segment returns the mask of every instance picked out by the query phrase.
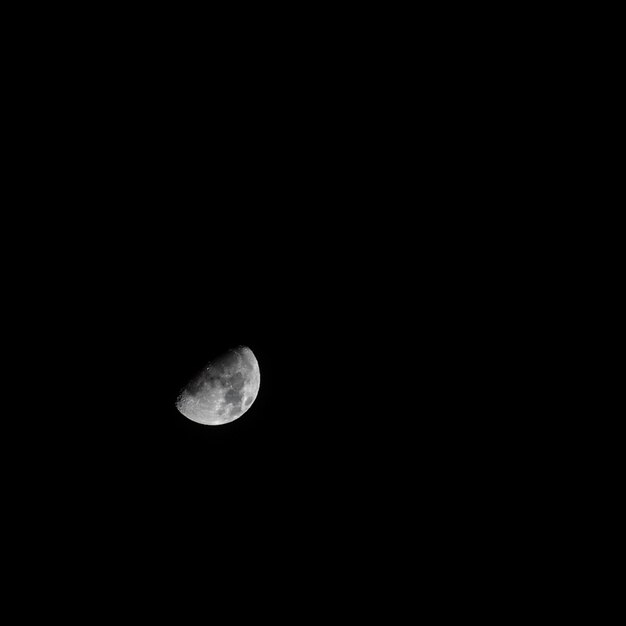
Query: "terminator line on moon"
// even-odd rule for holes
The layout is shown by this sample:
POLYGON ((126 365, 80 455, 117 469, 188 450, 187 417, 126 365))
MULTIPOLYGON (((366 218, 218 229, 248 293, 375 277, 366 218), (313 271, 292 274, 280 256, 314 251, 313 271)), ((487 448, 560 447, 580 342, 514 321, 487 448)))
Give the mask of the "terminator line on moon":
POLYGON ((240 346, 229 351, 208 363, 183 389, 177 399, 176 406, 182 415, 195 422, 206 425, 221 425, 231 422, 240 417, 250 408, 258 394, 260 383, 260 373, 258 361, 252 351, 247 346, 240 346))

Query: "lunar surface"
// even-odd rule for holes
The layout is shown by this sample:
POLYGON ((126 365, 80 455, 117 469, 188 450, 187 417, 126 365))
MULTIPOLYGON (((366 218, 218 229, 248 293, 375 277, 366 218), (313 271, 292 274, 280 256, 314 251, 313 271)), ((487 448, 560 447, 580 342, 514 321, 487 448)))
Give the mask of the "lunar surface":
POLYGON ((208 363, 182 390, 176 402, 177 409, 187 418, 198 423, 208 425, 221 425, 231 422, 240 417, 251 407, 258 394, 260 383, 260 373, 258 361, 252 351, 243 345, 229 351, 208 363))

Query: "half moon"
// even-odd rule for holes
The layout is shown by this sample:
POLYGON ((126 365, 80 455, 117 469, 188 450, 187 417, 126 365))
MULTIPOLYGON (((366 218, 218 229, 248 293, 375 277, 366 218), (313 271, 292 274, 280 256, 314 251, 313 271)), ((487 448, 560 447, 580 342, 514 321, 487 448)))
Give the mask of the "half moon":
POLYGON ((222 425, 236 420, 249 410, 258 395, 260 384, 260 373, 258 361, 251 349, 245 346, 240 346, 228 351, 210 362, 182 389, 175 404, 179 412, 190 420, 205 425, 222 425))

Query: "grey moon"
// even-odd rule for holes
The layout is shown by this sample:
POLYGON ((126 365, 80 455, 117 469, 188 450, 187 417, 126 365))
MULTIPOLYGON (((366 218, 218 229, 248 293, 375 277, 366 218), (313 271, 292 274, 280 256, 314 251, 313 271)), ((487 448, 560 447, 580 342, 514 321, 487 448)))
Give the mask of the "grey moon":
POLYGON ((177 410, 188 419, 203 425, 222 425, 236 420, 249 410, 258 395, 260 384, 260 373, 258 361, 251 349, 245 346, 239 346, 210 361, 181 391, 176 402, 177 410))

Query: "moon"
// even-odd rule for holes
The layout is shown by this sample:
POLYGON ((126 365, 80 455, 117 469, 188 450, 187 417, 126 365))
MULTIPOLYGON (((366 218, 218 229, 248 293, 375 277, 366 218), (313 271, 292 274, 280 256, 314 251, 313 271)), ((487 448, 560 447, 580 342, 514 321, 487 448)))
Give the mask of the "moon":
POLYGON ((236 420, 249 410, 258 395, 260 384, 260 373, 258 361, 250 348, 242 346, 230 350, 208 363, 181 391, 176 402, 176 407, 181 414, 192 421, 205 425, 222 425, 236 420))

